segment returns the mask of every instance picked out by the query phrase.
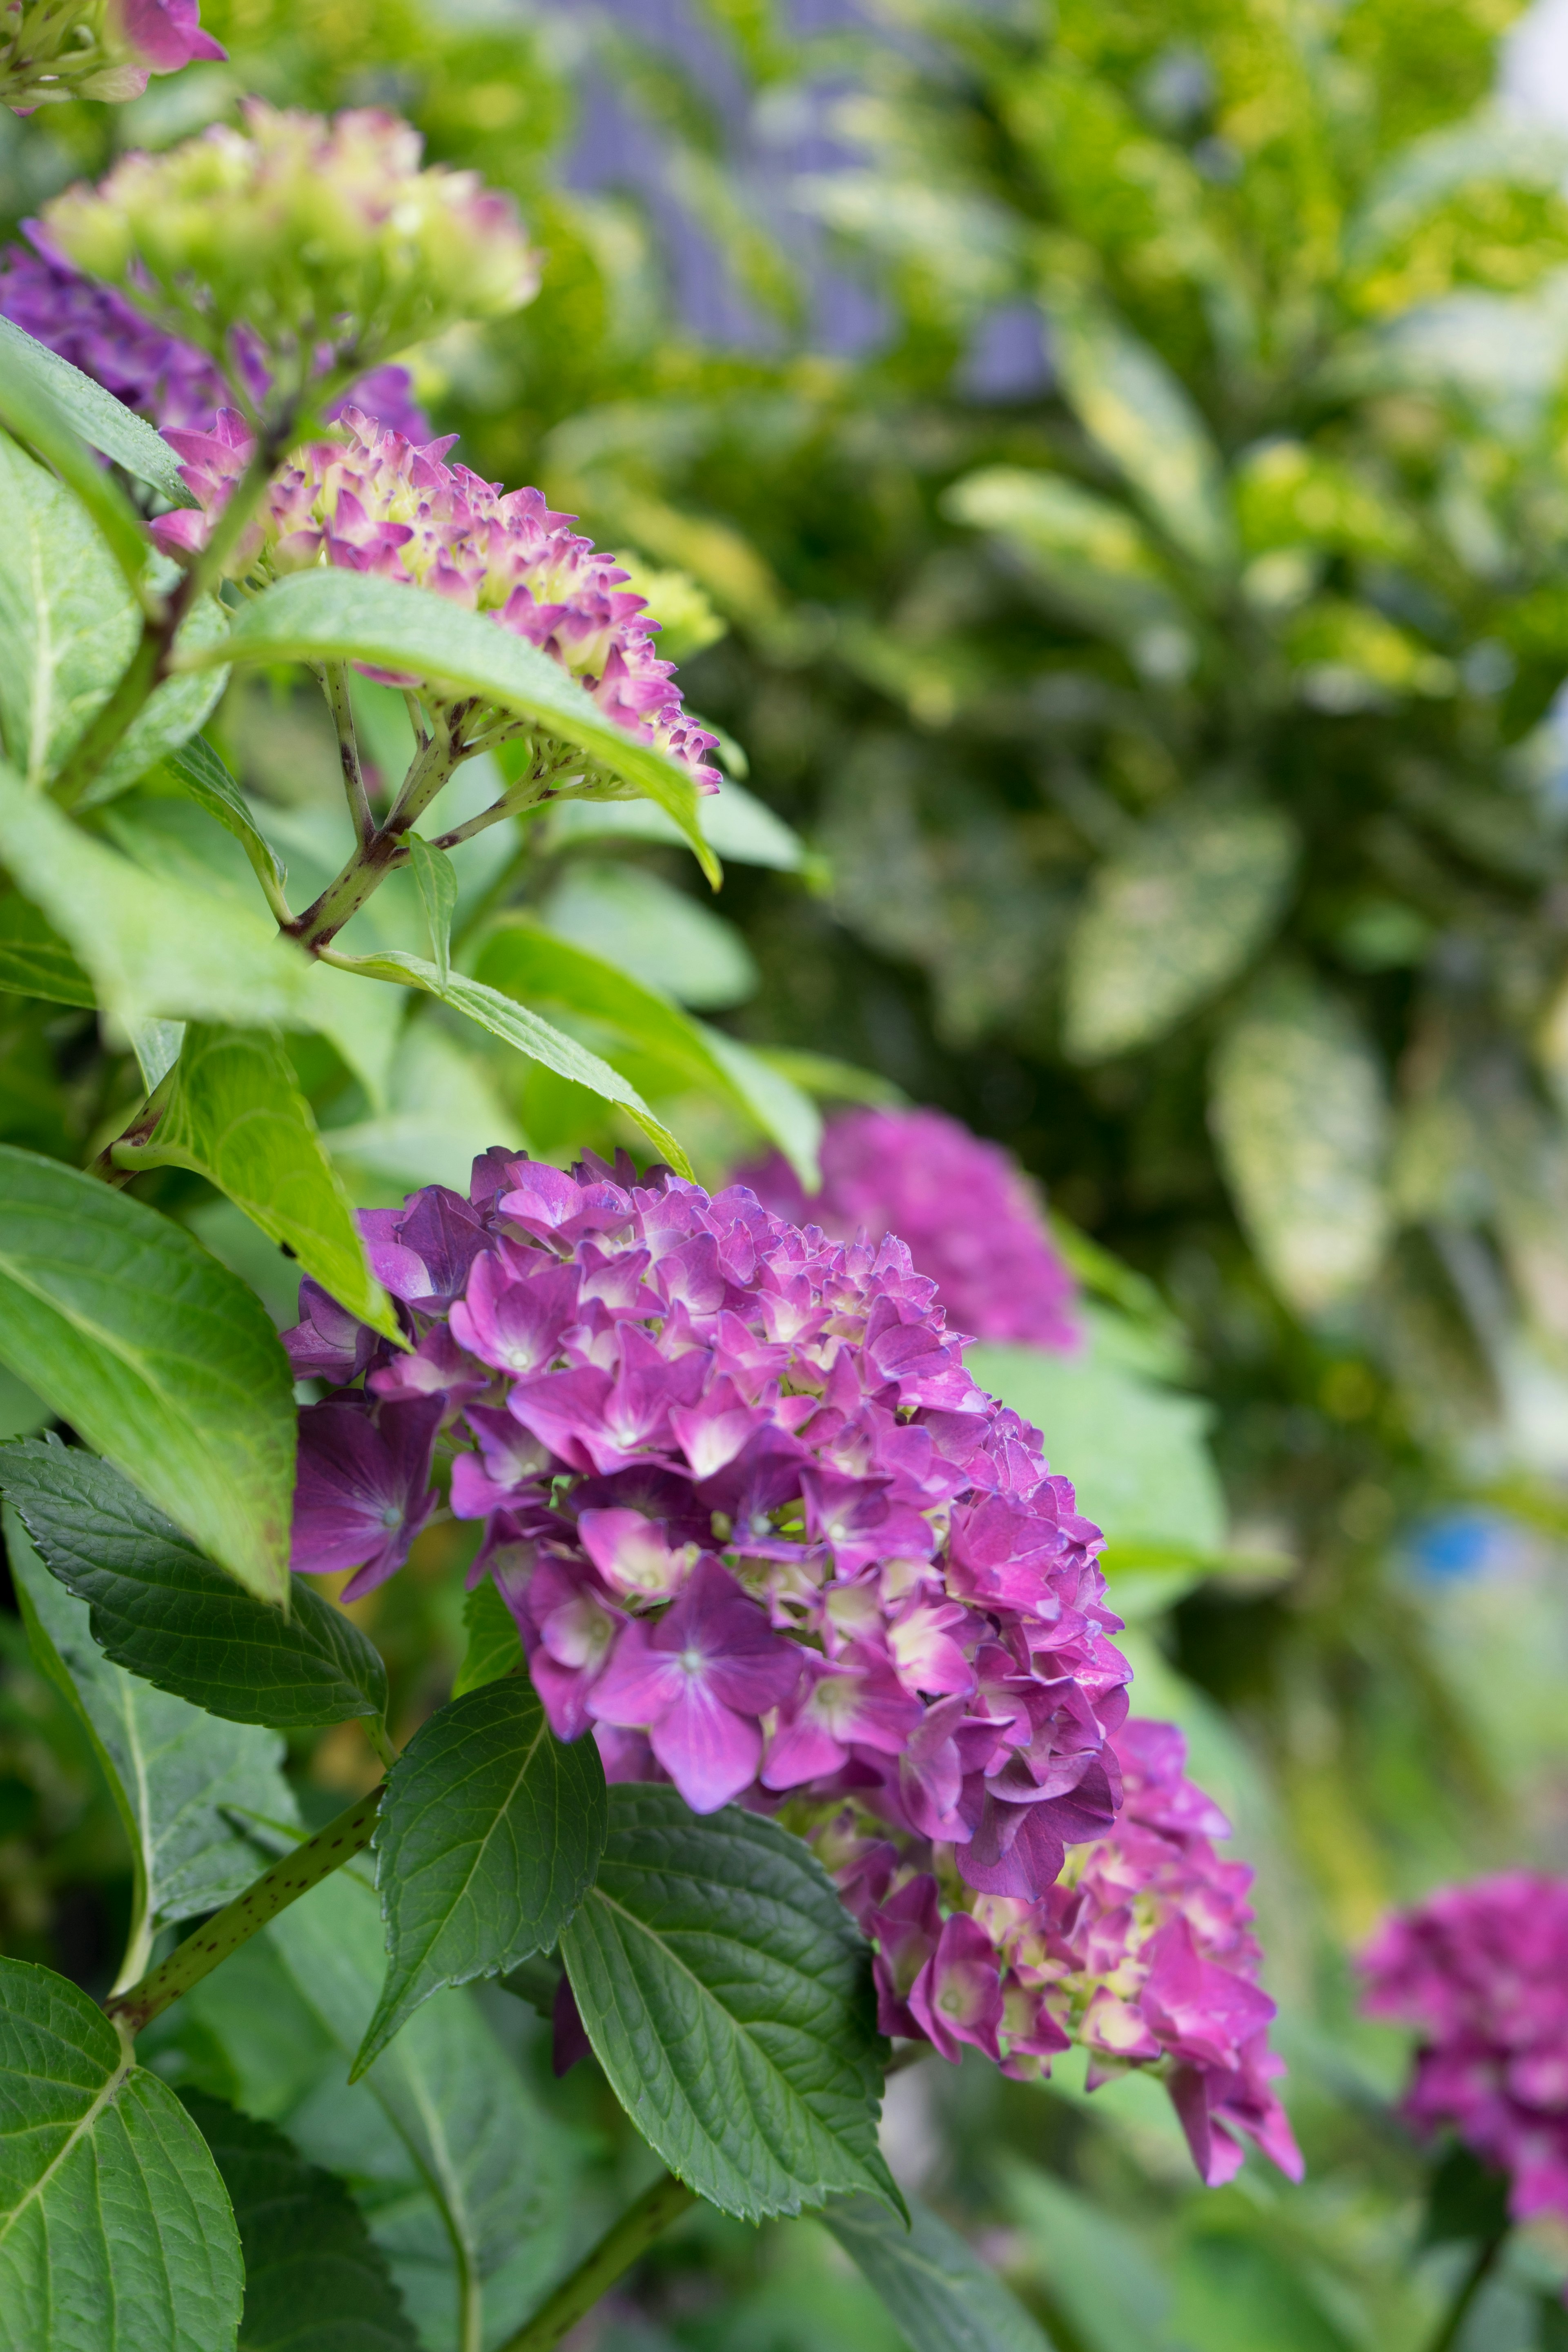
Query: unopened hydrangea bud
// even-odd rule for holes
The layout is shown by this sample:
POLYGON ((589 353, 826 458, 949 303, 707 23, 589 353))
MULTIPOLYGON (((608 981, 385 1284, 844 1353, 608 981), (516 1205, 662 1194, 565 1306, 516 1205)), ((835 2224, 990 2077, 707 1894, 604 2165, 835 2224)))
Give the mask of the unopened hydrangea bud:
POLYGON ((229 366, 237 333, 258 340, 271 372, 291 392, 314 374, 360 373, 459 321, 496 318, 524 304, 538 289, 537 267, 510 197, 484 188, 475 173, 420 165, 421 140, 408 124, 377 109, 344 112, 332 121, 247 100, 241 130, 220 124, 160 154, 128 154, 96 188, 79 184, 55 200, 44 215, 48 239, 76 267, 120 289, 141 311, 229 366))
POLYGON ((0 11, 0 100, 17 112, 30 112, 42 104, 80 98, 120 102, 142 95, 151 74, 173 73, 195 60, 222 60, 226 53, 199 25, 198 0, 89 0, 74 7, 66 0, 9 0, 0 11))

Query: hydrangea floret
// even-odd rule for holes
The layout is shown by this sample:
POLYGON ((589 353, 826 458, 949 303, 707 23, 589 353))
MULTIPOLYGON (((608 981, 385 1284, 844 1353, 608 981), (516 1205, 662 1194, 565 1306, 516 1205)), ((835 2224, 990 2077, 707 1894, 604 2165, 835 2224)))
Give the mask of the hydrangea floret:
POLYGON ((1450 2130, 1483 2161, 1510 2176, 1510 2212, 1518 2222, 1552 2214, 1568 2221, 1568 1881, 1519 1870, 1447 1888, 1388 1919, 1361 1958, 1366 2014, 1413 2027, 1420 2037, 1404 2112, 1424 2136, 1450 2130))
POLYGON ((862 1231, 874 1240, 894 1231, 906 1242, 918 1270, 936 1283, 939 1298, 958 1325, 978 1339, 1066 1350, 1077 1347, 1080 1336, 1072 1316, 1076 1285, 1051 1241, 1037 1200, 1010 1156, 951 1118, 932 1108, 865 1109, 847 1110, 828 1122, 821 1149, 822 1191, 807 1200, 795 1173, 781 1156, 739 1172, 769 1208, 798 1223, 809 1218, 843 1239, 862 1231))
POLYGON ((448 1462, 449 1509, 483 1528, 472 1579, 490 1574, 515 1619, 534 1685, 559 1738, 595 1736, 612 1780, 668 1779, 698 1812, 739 1801, 807 1835, 877 1948, 884 2028, 952 2055, 970 2043, 1017 2074, 1037 2073, 1078 2033, 1103 2068, 1163 2062, 1205 2178, 1227 2178, 1247 2131, 1289 2168, 1295 2151, 1275 2099, 1241 1868, 1215 1860, 1220 1817, 1183 1778, 1180 1738, 1156 1726, 1124 1729, 1128 1675, 1097 1560, 1101 1539, 1029 1426, 975 1386, 933 1291, 897 1237, 840 1241, 774 1216, 742 1185, 712 1196, 667 1172, 587 1161, 569 1173, 495 1150, 477 1161, 468 1196, 431 1186, 396 1210, 362 1213, 373 1266, 399 1304, 409 1348, 400 1352, 307 1282, 287 1346, 295 1371, 331 1389, 301 1412, 292 1565, 307 1575, 353 1568, 352 1598, 401 1566, 448 1462), (1118 1820, 1125 1766, 1137 1810, 1118 1820))
POLYGON ((290 414, 318 381, 325 399, 410 346, 460 321, 493 319, 519 308, 537 291, 538 268, 510 196, 485 187, 476 173, 421 164, 422 140, 405 121, 377 109, 353 110, 330 120, 247 99, 239 129, 221 123, 163 152, 127 154, 97 186, 76 184, 46 207, 42 225, 50 247, 74 268, 114 289, 149 320, 205 352, 246 399, 246 352, 264 355, 274 407, 290 414))
POLYGON ((172 73, 196 60, 224 60, 227 52, 200 27, 198 0, 86 0, 86 5, 71 5, 71 0, 7 0, 0 17, 0 100, 18 113, 28 113, 44 104, 75 99, 123 101, 142 96, 151 75, 172 73))

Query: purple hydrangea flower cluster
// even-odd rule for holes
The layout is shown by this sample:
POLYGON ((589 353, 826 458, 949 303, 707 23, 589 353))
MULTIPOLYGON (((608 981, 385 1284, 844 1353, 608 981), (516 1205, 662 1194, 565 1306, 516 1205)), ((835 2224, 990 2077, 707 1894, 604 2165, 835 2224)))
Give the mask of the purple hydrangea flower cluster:
POLYGON ((774 1213, 798 1223, 810 1219, 844 1239, 864 1231, 874 1241, 893 1231, 907 1244, 917 1269, 936 1284, 939 1297, 956 1325, 976 1339, 1068 1351, 1080 1338, 1072 1318, 1074 1281, 1053 1246, 1035 1199, 1007 1154, 938 1110, 852 1109, 828 1121, 822 1148, 823 1190, 809 1200, 782 1156, 738 1173, 774 1213))
MULTIPOLYGON (((442 462, 456 436, 420 446, 351 407, 343 416, 346 442, 308 445, 281 467, 234 559, 239 575, 257 582, 322 563, 422 586, 493 617, 499 625, 548 653, 582 683, 607 719, 683 763, 701 791, 718 790, 721 775, 705 759, 717 741, 685 715, 671 664, 658 659, 644 598, 623 588, 627 574, 569 528, 574 518, 552 512, 537 488, 504 492, 465 467, 442 462)), ((156 519, 153 533, 170 552, 201 546, 249 457, 253 436, 237 412, 225 411, 209 434, 175 430, 165 435, 184 461, 179 470, 201 505, 156 519)))
POLYGON ((1293 2179, 1303 2170, 1288 2119, 1270 2085, 1284 2065, 1267 2047, 1275 2005, 1255 1982, 1262 1954, 1250 1931, 1249 1868, 1216 1857, 1211 1841, 1230 1832, 1225 1816, 1185 1775, 1185 1741, 1174 1726, 1131 1718, 1112 1736, 1124 1792, 1121 1816, 1106 1834, 1068 1853, 1060 1876, 1036 1900, 987 1893, 945 1916, 938 1860, 844 1813, 823 1826, 818 1842, 851 1906, 877 1944, 880 2021, 887 2033, 928 2040, 950 2060, 971 2043, 1020 2079, 1048 2074, 1052 2057, 1078 2042, 1089 2051, 1090 2089, 1129 2066, 1160 2064, 1200 2175, 1211 2186, 1231 2179, 1242 2161, 1244 2133, 1293 2179))
POLYGON ((121 102, 142 96, 151 75, 174 73, 195 60, 222 61, 228 53, 200 26, 198 0, 85 0, 85 5, 61 5, 61 0, 6 0, 0 16, 0 94, 16 113, 28 114, 43 104, 83 97, 121 102))
POLYGON ((354 1567, 351 1595, 393 1573, 430 1509, 437 1444, 451 1454, 450 1508, 485 1527, 475 1575, 489 1570, 517 1620, 536 1688, 560 1737, 595 1732, 612 1778, 668 1778, 692 1807, 851 1804, 891 1840, 924 1841, 964 1889, 1035 1903, 1058 1874, 1067 1845, 1109 1829, 1121 1794, 1110 1734, 1124 1717, 1127 1674, 1095 1558, 1100 1539, 1042 1457, 1038 1434, 979 1391, 901 1242, 839 1244, 777 1220, 738 1186, 713 1197, 669 1174, 591 1162, 570 1173, 495 1151, 478 1161, 468 1198, 434 1187, 364 1219, 373 1265, 401 1307, 412 1349, 402 1353, 355 1323, 310 1282, 288 1348, 297 1372, 333 1383, 332 1394, 302 1412, 293 1565, 308 1574, 354 1567))
POLYGON ((1405 2112, 1424 2134, 1451 2128, 1476 2155, 1510 2177, 1510 2212, 1521 2221, 1552 2213, 1568 2221, 1568 1881, 1514 1871, 1444 1890, 1387 1921, 1361 1958, 1367 2014, 1412 2026, 1421 2036, 1405 2112))
MULTIPOLYGON (((159 428, 211 430, 234 394, 216 362, 197 346, 150 322, 121 294, 80 274, 52 251, 39 226, 29 224, 37 252, 14 245, 0 254, 0 311, 159 428)), ((334 418, 352 404, 376 417, 385 427, 421 441, 429 438, 430 425, 414 400, 412 380, 405 368, 385 365, 364 376, 330 412, 334 418)), ((259 402, 270 380, 260 350, 237 338, 236 362, 244 371, 247 390, 259 402)))

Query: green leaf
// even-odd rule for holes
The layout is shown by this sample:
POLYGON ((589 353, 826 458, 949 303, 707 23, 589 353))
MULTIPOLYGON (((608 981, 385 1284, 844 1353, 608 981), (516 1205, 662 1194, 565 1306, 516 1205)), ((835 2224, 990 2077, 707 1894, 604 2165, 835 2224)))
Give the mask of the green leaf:
POLYGON ((608 1827, 604 1774, 596 1748, 588 1738, 569 1746, 555 1739, 529 1682, 510 1676, 456 1698, 424 1725, 392 1768, 374 1840, 390 1960, 382 1996, 351 2073, 353 2080, 374 2060, 420 2004, 442 1988, 501 1971, 554 1945, 593 1881, 608 1827))
POLYGON ((202 2094, 186 2091, 181 2100, 211 2151, 234 2210, 244 2262, 245 2295, 237 2352, 418 2352, 418 2342, 385 2263, 348 2189, 332 2175, 302 2158, 281 2131, 202 2094))
POLYGON ((223 2352, 234 2347, 244 2287, 239 2242, 225 2187, 201 2135, 170 2088, 134 2062, 132 2049, 86 1993, 47 1969, 17 1959, 0 1960, 0 2352, 223 2352))
POLYGON ((687 1014, 660 994, 597 956, 523 919, 500 922, 486 940, 477 960, 476 971, 486 983, 521 1000, 549 1002, 598 1023, 632 1046, 651 1050, 738 1108, 780 1145, 809 1189, 819 1181, 816 1160, 821 1123, 808 1097, 781 1072, 747 1048, 687 1014))
POLYGON ((289 1986, 341 2053, 310 2097, 286 2117, 290 2136, 305 2154, 372 2192, 372 2231, 389 2257, 423 2341, 459 2352, 454 2306, 463 2284, 479 2311, 475 2336, 493 2345, 533 2309, 560 2263, 572 2158, 467 1990, 455 1987, 426 2003, 358 2085, 348 2086, 344 2072, 374 2011, 385 1966, 375 1895, 350 1866, 309 1893, 269 1926, 265 1938, 284 1963, 289 1986))
POLYGON ((881 2074, 867 1948, 810 1849, 771 1822, 734 1808, 697 1820, 672 1789, 627 1784, 610 1790, 610 1831, 597 1881, 562 1937, 562 1950, 588 2037, 621 2103, 668 2167, 721 2210, 753 2221, 821 2203, 835 2191, 870 2190, 898 2210, 899 2197, 876 2145, 881 2074))
MULTIPOLYGON (((236 661, 353 659, 432 681, 452 698, 477 696, 490 705, 530 719, 664 808, 680 827, 715 887, 721 872, 697 823, 698 789, 686 768, 652 747, 638 743, 602 715, 582 686, 549 656, 482 614, 472 613, 418 587, 331 569, 311 569, 286 576, 238 612, 225 652, 236 661)), ((181 667, 202 667, 217 658, 210 649, 191 649, 179 656, 181 667)))
POLYGON ((1389 1115, 1382 1062, 1346 1003, 1307 978, 1282 973, 1258 992, 1229 1027, 1214 1061, 1211 1081, 1211 1118, 1227 1177, 1245 1225, 1266 1270, 1287 1301, 1301 1314, 1314 1315, 1363 1289, 1383 1255, 1393 1223, 1384 1180, 1389 1141, 1389 1115))
POLYGON ((36 790, 54 774, 130 661, 140 629, 136 606, 93 521, 73 493, 0 434, 0 506, 6 526, 0 537, 0 723, 6 756, 28 786, 36 790))
POLYGON ((1235 536, 1221 458, 1206 426, 1184 387, 1161 357, 1113 317, 1075 300, 1052 303, 1052 358, 1066 397, 1098 447, 1120 470, 1145 510, 1182 551, 1207 569, 1224 571, 1235 561, 1235 536))
POLYGON ((0 989, 91 1009, 97 1001, 90 979, 41 911, 13 890, 0 896, 0 989))
POLYGON ((243 1808, 286 1820, 293 1818, 293 1798, 280 1772, 283 1742, 270 1731, 247 1724, 227 1724, 125 1671, 104 1655, 91 1637, 89 1609, 48 1573, 10 1504, 6 1504, 4 1527, 12 1571, 36 1662, 74 1707, 89 1733, 130 1843, 134 1884, 132 1917, 120 1984, 134 1983, 146 1969, 153 1937, 160 1927, 218 1908, 243 1892, 258 1874, 255 1847, 232 1823, 227 1810, 243 1808))
POLYGON ((434 964, 401 950, 389 950, 354 959, 338 958, 334 968, 418 988, 435 996, 533 1060, 626 1110, 664 1154, 679 1173, 690 1176, 690 1164, 674 1135, 656 1118, 636 1088, 608 1064, 528 1009, 487 984, 454 971, 442 985, 434 964))
POLYGON ((1096 2352, 1187 2352, 1172 2330, 1173 2290, 1136 2231, 1063 2179, 1038 2168, 1008 2161, 1004 2176, 1008 2213, 1020 2229, 1027 2267, 1064 2318, 1096 2352))
POLYGON ((957 2232, 917 2200, 910 2198, 909 2229, 874 2199, 862 2195, 829 2203, 820 2218, 879 2294, 914 2352, 1052 2352, 1048 2338, 1007 2286, 957 2232))
POLYGON ((164 769, 197 804, 239 842, 262 884, 281 889, 286 873, 271 846, 260 832, 240 786, 206 738, 197 733, 168 755, 164 769))
POLYGON ((1082 625, 1127 646, 1138 665, 1160 675, 1183 674, 1196 655, 1190 615, 1142 525, 1121 507, 1059 476, 999 465, 981 469, 955 483, 942 499, 943 512, 961 524, 994 533, 1019 553, 1029 574, 1054 606, 1082 625))
POLYGON ((402 1339, 395 1312, 371 1269, 350 1199, 325 1150, 282 1043, 262 1033, 193 1025, 185 1035, 170 1097, 150 1143, 115 1149, 116 1164, 135 1169, 177 1165, 205 1177, 237 1204, 266 1234, 289 1250, 304 1270, 353 1315, 395 1341, 402 1339))
POLYGON ((146 1017, 209 1019, 246 1025, 315 1026, 310 960, 279 939, 265 916, 219 902, 195 887, 148 874, 73 823, 43 794, 28 793, 13 775, 0 768, 0 858, 22 893, 42 911, 95 982, 99 1002, 125 1026, 146 1017))
MULTIPOLYGON (((81 427, 82 406, 110 419, 109 429, 118 436, 121 421, 129 428, 125 441, 159 446, 163 466, 173 471, 173 452, 145 423, 10 322, 0 320, 0 423, 39 451, 93 520, 128 589, 140 597, 150 550, 144 525, 118 485, 92 456, 96 431, 81 427), (83 404, 75 396, 71 381, 89 387, 90 400, 83 404)), ((178 504, 192 503, 182 484, 178 504)))
POLYGON ((157 491, 171 506, 189 508, 197 503, 183 480, 174 451, 154 428, 88 376, 6 319, 0 319, 0 384, 13 399, 18 387, 26 386, 48 400, 75 435, 157 491))
POLYGON ((415 832, 406 836, 410 863, 417 886, 430 939, 432 959, 442 988, 447 986, 450 971, 450 936, 458 887, 456 869, 447 855, 415 832))
POLYGON ((1131 846, 1099 866, 1068 944, 1065 983, 1064 1045, 1072 1060, 1093 1063, 1152 1043, 1215 994, 1246 965, 1266 940, 1281 913, 1295 862, 1297 837, 1287 817, 1266 804, 1191 803, 1171 817, 1146 824, 1131 846))
POLYGON ((212 1558, 249 1590, 271 1600, 287 1591, 296 1426, 289 1367, 269 1320, 255 1295, 181 1228, 88 1175, 32 1153, 0 1145, 0 1357, 94 1448, 122 1470, 212 1558))
POLYGON ((89 1606, 91 1636, 114 1664, 215 1715, 237 1722, 290 1728, 384 1717, 388 1687, 381 1655, 355 1625, 301 1579, 291 1580, 289 1615, 238 1590, 113 1467, 79 1449, 31 1442, 0 1448, 0 1483, 49 1569, 68 1591, 89 1606))
MULTIPOLYGON (((79 812, 110 801, 140 781, 160 761, 175 754, 202 726, 218 702, 227 684, 228 669, 220 667, 163 679, 137 713, 118 745, 73 805, 79 812)), ((228 614, 216 597, 204 597, 182 624, 177 642, 182 646, 218 645, 228 635, 228 614)))
POLYGON ((454 1685, 453 1698, 458 1698, 510 1674, 521 1664, 523 1656, 518 1625, 492 1578, 488 1574, 466 1595, 463 1616, 467 1637, 466 1652, 454 1685))
MULTIPOLYGON (((788 872, 800 871, 809 857, 805 844, 765 803, 729 777, 719 793, 700 796, 697 818, 705 840, 722 860, 788 872)), ((575 802, 554 805, 545 821, 552 850, 570 847, 580 842, 622 839, 683 845, 687 837, 663 810, 651 802, 575 802)))
POLYGON ((880 1074, 831 1056, 803 1049, 771 1046, 754 1048, 755 1055, 805 1092, 818 1099, 887 1108, 907 1107, 909 1099, 901 1088, 880 1074))
POLYGON ((541 917, 547 929, 604 958, 684 1005, 721 1009, 739 1004, 756 993, 762 977, 742 936, 731 924, 659 877, 623 861, 573 859, 543 906, 541 917))

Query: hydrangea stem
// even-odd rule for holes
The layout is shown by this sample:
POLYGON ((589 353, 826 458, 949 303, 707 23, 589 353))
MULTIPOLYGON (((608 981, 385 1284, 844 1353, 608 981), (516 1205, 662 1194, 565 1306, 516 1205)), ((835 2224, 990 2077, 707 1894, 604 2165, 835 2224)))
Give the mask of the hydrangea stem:
POLYGON ((416 753, 395 805, 384 824, 358 844, 344 866, 315 901, 283 929, 310 951, 326 947, 378 887, 388 873, 406 856, 406 835, 469 752, 461 737, 465 707, 458 706, 416 753))
POLYGON ((264 1873, 243 1894, 216 1913, 139 1982, 111 1998, 106 2005, 110 2016, 134 2035, 293 1902, 370 1843, 384 1786, 383 1782, 264 1873))
POLYGON ((500 2347, 500 2352, 549 2352, 679 2215, 696 2201, 696 2192, 667 2171, 620 2217, 569 2277, 553 2293, 540 2311, 500 2347))
POLYGON ((1457 2344, 1472 2305, 1496 2263, 1510 2232, 1507 2227, 1481 2242, 1427 2348, 1427 2352, 1450 2352, 1457 2344))

